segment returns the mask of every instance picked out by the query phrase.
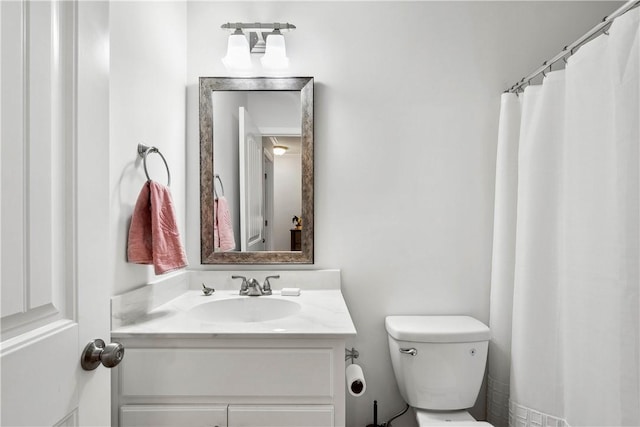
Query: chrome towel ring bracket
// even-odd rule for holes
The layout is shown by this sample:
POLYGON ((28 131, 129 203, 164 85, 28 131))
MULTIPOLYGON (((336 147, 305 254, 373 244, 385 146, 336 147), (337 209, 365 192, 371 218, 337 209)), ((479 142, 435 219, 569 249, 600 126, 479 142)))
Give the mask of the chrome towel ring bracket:
POLYGON ((152 146, 150 147, 142 144, 138 144, 137 150, 139 156, 143 159, 143 163, 145 174, 148 180, 152 180, 151 179, 148 172, 147 165, 147 156, 152 153, 156 153, 160 156, 163 161, 166 168, 167 174, 167 186, 170 186, 171 180, 170 170, 167 162, 165 158, 162 154, 157 147, 152 146))
POLYGON ((219 195, 216 186, 215 181, 216 179, 219 183, 221 191, 222 196, 224 197, 224 188, 223 183, 221 179, 219 174, 215 174, 214 177, 214 193, 215 199, 219 199, 219 195))

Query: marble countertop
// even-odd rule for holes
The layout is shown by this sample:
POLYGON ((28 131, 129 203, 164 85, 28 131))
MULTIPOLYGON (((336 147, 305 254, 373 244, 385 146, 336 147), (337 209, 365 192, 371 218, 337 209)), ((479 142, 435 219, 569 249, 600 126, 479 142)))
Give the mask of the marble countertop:
POLYGON ((204 296, 201 290, 185 290, 179 295, 145 313, 137 312, 135 316, 120 317, 117 324, 112 325, 112 338, 123 338, 146 337, 171 338, 235 337, 242 338, 256 337, 307 338, 313 337, 318 338, 344 337, 356 335, 356 331, 340 289, 302 289, 299 296, 281 296, 279 290, 274 289, 272 296, 261 296, 257 297, 239 296, 237 289, 227 289, 217 290, 212 296, 204 296), (189 311, 195 307, 208 302, 234 298, 286 299, 300 304, 300 309, 297 313, 277 319, 254 322, 207 322, 199 320, 189 311))

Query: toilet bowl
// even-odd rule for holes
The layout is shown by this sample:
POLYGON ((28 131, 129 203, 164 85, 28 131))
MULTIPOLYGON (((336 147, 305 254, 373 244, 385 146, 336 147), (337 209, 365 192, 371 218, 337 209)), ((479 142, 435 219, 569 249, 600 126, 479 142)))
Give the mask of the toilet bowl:
POLYGON ((413 408, 419 426, 491 426, 491 424, 475 420, 466 410, 474 405, 483 379, 486 364, 490 332, 488 327, 481 322, 469 316, 388 316, 385 321, 393 369, 403 399, 413 408))

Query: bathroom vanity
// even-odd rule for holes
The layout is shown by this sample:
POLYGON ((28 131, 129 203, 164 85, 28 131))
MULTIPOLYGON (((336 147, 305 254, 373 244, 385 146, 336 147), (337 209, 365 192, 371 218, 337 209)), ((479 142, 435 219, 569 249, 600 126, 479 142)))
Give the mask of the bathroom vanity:
MULTIPOLYGON (((356 333, 340 290, 339 270, 316 272, 283 272, 272 296, 251 297, 238 295, 239 284, 229 278, 233 272, 191 272, 171 283, 149 285, 165 289, 142 289, 112 299, 112 340, 121 342, 125 348, 125 358, 114 371, 112 379, 112 424, 123 426, 211 426, 226 427, 255 426, 345 426, 344 341, 356 333), (302 289, 299 296, 281 296, 277 289, 294 286, 302 289), (204 296, 199 289, 202 282, 217 289, 212 296, 204 296)), ((251 272, 251 276, 261 280, 272 272, 251 272)))

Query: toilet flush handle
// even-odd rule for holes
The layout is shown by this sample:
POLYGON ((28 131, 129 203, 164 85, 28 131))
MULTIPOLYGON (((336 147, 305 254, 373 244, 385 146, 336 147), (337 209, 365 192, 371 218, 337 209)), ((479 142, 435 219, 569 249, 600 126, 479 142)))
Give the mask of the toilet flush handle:
POLYGON ((416 356, 417 354, 417 350, 414 348, 400 348, 399 351, 403 354, 408 354, 412 356, 416 356))

